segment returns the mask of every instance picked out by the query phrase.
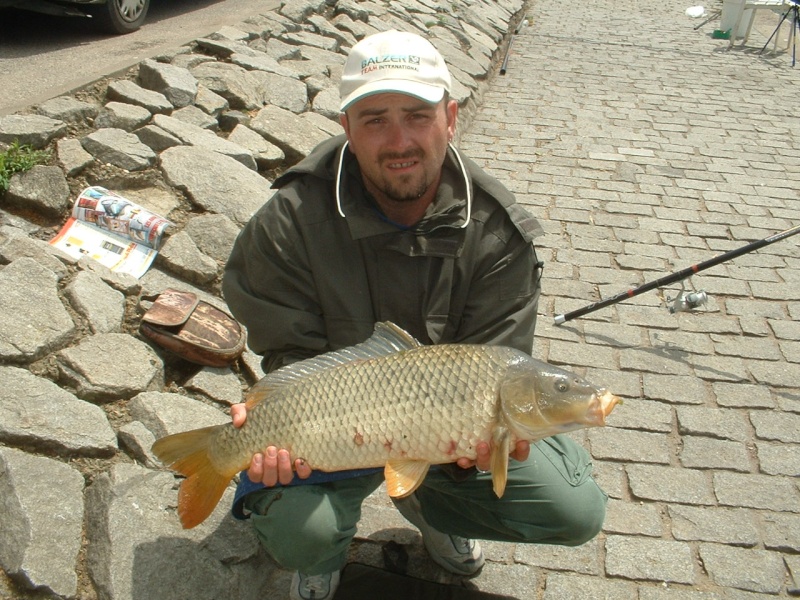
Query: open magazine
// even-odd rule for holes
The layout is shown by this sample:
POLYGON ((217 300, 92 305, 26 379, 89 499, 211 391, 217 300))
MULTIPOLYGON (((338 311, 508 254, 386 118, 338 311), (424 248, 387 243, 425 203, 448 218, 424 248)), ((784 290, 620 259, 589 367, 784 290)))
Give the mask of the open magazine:
POLYGON ((90 257, 116 272, 127 273, 139 278, 147 271, 155 258, 161 245, 164 231, 173 224, 164 217, 157 215, 111 191, 99 186, 93 186, 84 190, 77 199, 70 217, 57 235, 50 243, 75 258, 90 257))

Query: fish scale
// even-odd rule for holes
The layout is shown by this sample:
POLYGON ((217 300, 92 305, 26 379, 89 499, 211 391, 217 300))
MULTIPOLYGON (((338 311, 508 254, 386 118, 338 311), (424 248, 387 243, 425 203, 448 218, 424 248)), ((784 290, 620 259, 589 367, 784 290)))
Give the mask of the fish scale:
POLYGON ((509 348, 467 345, 453 346, 423 346, 382 359, 347 364, 310 377, 287 390, 278 390, 269 400, 256 406, 248 417, 248 426, 217 438, 220 448, 236 445, 246 457, 264 449, 264 439, 289 450, 295 458, 304 458, 312 468, 329 471, 379 466, 392 457, 437 459, 441 462, 451 462, 454 455, 474 458, 476 441, 489 438, 489 429, 496 416, 497 386, 507 367, 509 348), (458 444, 456 448, 449 447, 452 440, 458 444), (413 429, 413 444, 408 432, 413 429))

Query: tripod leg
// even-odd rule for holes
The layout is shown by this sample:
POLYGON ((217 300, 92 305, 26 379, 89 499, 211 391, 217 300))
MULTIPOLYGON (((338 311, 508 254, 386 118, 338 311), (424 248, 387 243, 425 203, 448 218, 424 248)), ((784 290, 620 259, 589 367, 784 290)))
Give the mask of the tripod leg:
POLYGON ((770 41, 776 36, 779 31, 781 26, 786 19, 790 12, 794 9, 796 10, 796 7, 792 7, 784 13, 777 26, 773 32, 768 39, 764 46, 761 50, 759 54, 763 53, 763 52, 769 44, 770 41))

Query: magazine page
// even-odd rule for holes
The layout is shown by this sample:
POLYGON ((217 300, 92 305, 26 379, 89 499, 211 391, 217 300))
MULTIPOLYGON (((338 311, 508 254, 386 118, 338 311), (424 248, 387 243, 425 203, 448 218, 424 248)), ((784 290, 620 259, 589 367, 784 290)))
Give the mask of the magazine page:
POLYGON ((115 272, 126 273, 138 278, 146 273, 158 253, 166 229, 173 223, 118 195, 100 187, 91 187, 82 192, 76 202, 71 216, 50 244, 77 259, 88 257, 102 264, 115 272))
POLYGON ((91 223, 102 229, 127 238, 156 250, 160 247, 164 230, 172 224, 165 218, 153 213, 117 194, 99 186, 94 186, 86 189, 80 194, 75 204, 72 215, 76 219, 87 223, 91 223))

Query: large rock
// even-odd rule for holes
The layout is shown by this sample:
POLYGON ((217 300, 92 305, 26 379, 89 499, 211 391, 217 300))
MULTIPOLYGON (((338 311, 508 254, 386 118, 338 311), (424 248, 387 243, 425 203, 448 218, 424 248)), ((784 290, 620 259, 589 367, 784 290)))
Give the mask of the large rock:
POLYGON ((131 397, 141 392, 160 388, 164 383, 164 365, 161 359, 149 345, 138 339, 124 333, 107 333, 91 336, 82 340, 78 345, 60 351, 56 358, 62 377, 77 390, 77 396, 90 400, 111 401, 131 397))
POLYGON ((178 146, 164 151, 161 155, 161 167, 167 181, 172 185, 186 191, 192 201, 206 211, 226 215, 237 224, 244 225, 261 205, 271 197, 270 182, 256 172, 247 168, 232 158, 201 148, 186 146, 178 146))
POLYGON ((97 406, 81 400, 49 380, 39 377, 24 369, 4 365, 0 370, 0 442, 35 448, 40 451, 56 451, 69 456, 83 456, 98 457, 114 455, 117 448, 116 437, 103 410, 97 406))
POLYGON ((77 327, 58 296, 58 278, 56 274, 31 258, 24 257, 16 260, 0 271, 0 360, 18 362, 35 360, 67 344, 75 334, 77 327))
POLYGON ((182 530, 176 512, 177 491, 174 476, 167 472, 155 472, 135 465, 117 464, 110 471, 97 477, 87 492, 87 521, 89 542, 88 563, 90 572, 101 599, 132 600, 155 598, 162 600, 216 600, 224 597, 251 600, 268 597, 264 590, 272 568, 266 561, 259 564, 261 571, 260 581, 253 577, 253 564, 242 564, 259 554, 258 543, 249 527, 232 519, 228 512, 232 497, 232 489, 227 493, 210 517, 193 530, 182 530))
POLYGON ((76 564, 81 545, 81 534, 83 522, 83 476, 70 466, 59 461, 34 455, 10 448, 0 447, 0 562, 5 570, 32 589, 47 590, 60 596, 73 597, 77 591, 76 564))

